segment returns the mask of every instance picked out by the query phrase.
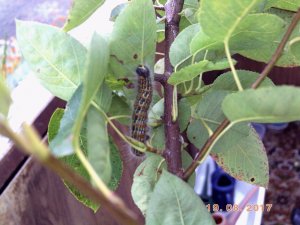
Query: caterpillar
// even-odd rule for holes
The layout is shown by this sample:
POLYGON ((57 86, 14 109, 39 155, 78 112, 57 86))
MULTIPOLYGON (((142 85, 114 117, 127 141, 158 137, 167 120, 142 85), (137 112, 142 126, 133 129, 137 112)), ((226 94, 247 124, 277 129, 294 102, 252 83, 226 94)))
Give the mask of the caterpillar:
MULTIPOLYGON (((149 69, 145 66, 141 66, 137 67, 136 72, 138 79, 138 87, 137 94, 134 105, 132 117, 132 125, 131 134, 132 138, 133 138, 141 142, 145 143, 146 139, 147 126, 148 112, 152 99, 152 91, 153 93, 151 80, 150 73, 149 69)), ((134 154, 137 156, 140 156, 144 154, 135 149, 132 149, 134 154)))

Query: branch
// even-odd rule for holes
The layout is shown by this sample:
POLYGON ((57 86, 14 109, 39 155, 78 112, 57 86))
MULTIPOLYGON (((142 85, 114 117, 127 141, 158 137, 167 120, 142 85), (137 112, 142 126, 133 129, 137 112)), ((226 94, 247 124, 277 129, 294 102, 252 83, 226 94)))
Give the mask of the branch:
POLYGON ((164 82, 162 84, 164 88, 164 120, 166 147, 163 153, 164 158, 165 157, 168 167, 168 171, 174 174, 178 174, 181 170, 182 166, 181 153, 180 135, 178 121, 172 122, 173 93, 174 87, 166 82, 167 80, 173 72, 173 67, 170 62, 169 53, 171 45, 175 39, 179 32, 179 27, 180 17, 179 13, 182 11, 184 0, 168 0, 165 6, 166 21, 165 28, 165 63, 164 82))
POLYGON ((127 208, 123 201, 116 195, 112 192, 107 193, 103 193, 97 190, 88 183, 84 178, 80 176, 74 171, 69 167, 60 161, 51 154, 49 149, 41 142, 38 135, 32 128, 28 126, 24 126, 24 135, 26 138, 15 133, 8 125, 4 120, 0 121, 0 134, 1 134, 9 138, 23 151, 27 154, 31 154, 32 155, 45 166, 53 171, 63 179, 69 182, 79 189, 80 191, 92 200, 100 204, 109 211, 112 216, 121 224, 133 225, 141 225, 137 219, 137 215, 127 208))
POLYGON ((261 83, 269 73, 276 63, 281 56, 285 46, 288 41, 290 36, 298 23, 298 22, 300 19, 300 8, 299 8, 297 13, 294 15, 293 19, 290 24, 285 34, 276 50, 271 59, 260 75, 258 79, 253 83, 251 87, 254 89, 256 89, 261 83))
MULTIPOLYGON (((297 24, 300 19, 300 8, 297 13, 296 13, 279 45, 276 50, 271 59, 268 63, 265 68, 261 73, 257 80, 252 84, 251 88, 255 89, 258 88, 261 83, 269 73, 276 63, 282 54, 282 53, 287 42, 292 32, 295 28, 297 24)), ((212 145, 225 128, 226 129, 230 123, 230 121, 226 119, 218 126, 218 127, 211 137, 208 139, 202 148, 198 153, 195 158, 185 172, 184 171, 183 179, 186 180, 193 174, 198 165, 198 162, 202 160, 204 156, 206 156, 212 145)))

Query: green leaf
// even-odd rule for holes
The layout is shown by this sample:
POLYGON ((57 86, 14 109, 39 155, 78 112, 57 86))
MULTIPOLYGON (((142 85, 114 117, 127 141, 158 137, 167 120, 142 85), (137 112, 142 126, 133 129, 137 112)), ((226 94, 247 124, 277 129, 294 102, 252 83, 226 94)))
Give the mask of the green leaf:
MULTIPOLYGON (((52 115, 48 126, 48 140, 51 144, 54 138, 58 138, 61 134, 59 129, 60 129, 62 121, 64 114, 68 114, 70 115, 68 111, 65 113, 63 109, 58 108, 52 115)), ((62 160, 79 174, 88 180, 89 180, 89 176, 87 172, 75 154, 72 154, 61 158, 63 159, 62 160)), ((69 183, 64 181, 65 185, 78 201, 79 201, 88 207, 96 211, 100 205, 93 202, 78 191, 78 189, 69 183)), ((81 145, 85 155, 87 154, 86 147, 86 137, 82 136, 86 136, 85 131, 84 129, 82 133, 81 145)), ((70 110, 69 108, 68 104, 67 106, 67 110, 70 110)), ((69 133, 70 135, 71 129, 71 128, 70 128, 69 133)), ((64 121, 67 118, 65 117, 64 121)))
POLYGON ((245 0, 241 1, 237 0, 228 0, 225 2, 222 0, 213 0, 215 1, 207 0, 202 0, 199 15, 199 21, 204 32, 215 40, 223 41, 223 40, 227 39, 229 40, 238 26, 243 20, 251 11, 261 0, 245 0))
POLYGON ((185 0, 184 2, 183 9, 190 8, 195 9, 195 10, 199 8, 199 1, 197 0, 185 0))
POLYGON ((263 13, 257 14, 251 14, 246 16, 240 23, 236 30, 232 35, 230 41, 230 49, 238 51, 239 50, 243 50, 248 49, 252 50, 254 49, 258 49, 277 39, 279 35, 280 35, 284 32, 285 22, 279 17, 275 15, 271 14, 263 13))
POLYGON ((203 29, 197 36, 193 43, 190 45, 193 52, 202 50, 207 47, 212 48, 219 48, 222 41, 226 43, 230 41, 230 49, 233 50, 255 49, 264 46, 269 42, 271 42, 277 39, 278 35, 282 34, 283 30, 285 24, 283 20, 276 16, 271 14, 262 13, 254 14, 248 14, 262 2, 261 0, 249 0, 241 2, 236 0, 230 0, 225 3, 218 1, 201 1, 201 9, 199 15, 199 21, 203 29), (260 24, 256 22, 260 20, 260 24), (208 35, 211 39, 210 41, 207 35, 208 35))
POLYGON ((215 223, 207 209, 203 203, 200 199, 195 193, 192 188, 179 178, 164 170, 158 182, 155 186, 154 191, 150 198, 149 205, 146 215, 146 225, 168 224, 177 225, 186 225, 184 224, 193 225, 214 225, 215 223))
POLYGON ((128 119, 131 118, 132 110, 130 106, 131 105, 128 105, 125 98, 117 95, 113 95, 112 98, 112 102, 109 110, 109 114, 110 116, 127 115, 129 118, 122 118, 116 119, 121 123, 127 125, 128 125, 131 123, 131 119, 128 119))
POLYGON ((109 109, 110 102, 107 102, 108 98, 105 95, 111 96, 111 91, 106 89, 102 89, 103 85, 102 84, 107 74, 109 55, 109 50, 108 45, 105 40, 100 36, 94 33, 91 43, 88 56, 87 64, 87 68, 83 82, 83 87, 82 100, 80 103, 80 107, 72 129, 72 138, 73 144, 79 136, 81 128, 83 124, 86 116, 87 118, 87 151, 88 159, 98 175, 102 178, 104 182, 108 183, 110 179, 111 173, 108 138, 106 128, 105 115, 101 114, 92 105, 92 101, 95 97, 97 93, 100 93, 98 106, 104 111, 101 107, 102 105, 107 109, 109 109))
POLYGON ((54 95, 65 100, 69 100, 81 82, 83 77, 86 55, 86 49, 76 40, 70 36, 70 35, 55 27, 35 22, 30 22, 20 21, 16 20, 17 32, 16 30, 18 43, 25 58, 32 70, 34 70, 41 83, 54 95))
POLYGON ((110 147, 107 130, 107 125, 105 117, 101 114, 91 105, 87 114, 87 138, 88 160, 93 167, 100 178, 107 184, 108 184, 111 178, 112 169, 110 162, 110 147))
POLYGON ((300 0, 268 0, 266 5, 265 8, 266 9, 273 7, 296 12, 300 6, 300 0))
MULTIPOLYGON (((51 142, 50 140, 49 146, 51 150, 52 154, 53 154, 58 157, 60 157, 71 154, 73 153, 73 149, 71 141, 71 137, 72 129, 79 111, 82 93, 82 84, 75 92, 72 97, 67 104, 66 107, 64 114, 60 122, 59 130, 57 134, 51 142)), ((57 126, 55 120, 53 119, 54 124, 50 123, 49 126, 49 130, 51 130, 50 126, 57 126)))
POLYGON ((108 185, 108 187, 112 190, 116 190, 119 185, 123 170, 123 166, 119 150, 116 147, 112 142, 110 139, 110 155, 112 170, 112 174, 111 179, 108 185))
POLYGON ((185 17, 189 22, 191 24, 196 24, 198 22, 197 18, 196 13, 198 9, 192 8, 186 8, 182 10, 181 15, 185 17))
MULTIPOLYGON (((253 184, 261 186, 266 188, 268 186, 269 178, 269 171, 268 160, 263 144, 253 128, 249 128, 251 129, 248 134, 244 133, 240 133, 237 135, 233 133, 227 135, 227 140, 230 139, 232 140, 225 143, 220 138, 220 143, 222 142, 223 146, 221 145, 216 146, 215 150, 211 154, 218 164, 228 173, 234 177, 240 180, 253 184)), ((237 127, 234 129, 238 129, 238 125, 237 127)), ((238 131, 242 132, 242 130, 238 131)))
MULTIPOLYGON (((218 90, 237 91, 238 91, 235 81, 233 77, 232 72, 227 72, 223 74, 217 77, 217 78, 214 82, 210 90, 214 90, 212 91, 218 90)), ((245 89, 250 88, 252 84, 256 81, 259 76, 259 74, 255 72, 243 70, 237 70, 237 73, 242 85, 245 89)), ((273 82, 268 78, 265 78, 259 87, 259 88, 263 87, 274 86, 273 82)))
MULTIPOLYGON (((265 43, 264 45, 259 48, 252 49, 242 50, 236 52, 248 58, 255 60, 255 61, 268 62, 271 58, 279 44, 293 17, 294 13, 287 11, 275 9, 271 9, 267 12, 275 14, 280 17, 285 21, 285 26, 281 33, 273 40, 265 43)), ((291 49, 286 47, 283 51, 282 55, 278 61, 276 63, 277 66, 286 67, 292 67, 299 66, 300 64, 300 60, 292 54, 291 49)), ((291 40, 300 35, 300 23, 299 23, 294 30, 289 40, 291 40)))
POLYGON ((300 110, 299 106, 300 102, 300 88, 293 87, 289 86, 282 86, 278 87, 273 87, 261 88, 257 90, 247 90, 229 95, 225 98, 223 103, 222 108, 227 118, 234 123, 243 122, 243 121, 252 122, 272 123, 287 122, 298 120, 300 120, 300 110))
POLYGON ((52 141, 58 133, 59 131, 61 121, 64 115, 64 109, 60 108, 57 108, 52 115, 49 122, 48 127, 48 141, 51 142, 53 142, 52 141))
MULTIPOLYGON (((168 169, 164 158, 158 155, 152 154, 151 153, 147 155, 147 159, 143 161, 136 170, 134 174, 133 184, 131 190, 132 196, 135 203, 139 208, 144 215, 148 207, 150 197, 163 169, 168 169)), ((189 166, 192 160, 191 156, 187 152, 183 151, 182 154, 183 167, 186 168, 189 166)), ((194 174, 188 181, 188 182, 193 188, 195 180, 194 174)))
MULTIPOLYGON (((74 170, 75 170, 77 174, 81 175, 83 177, 87 180, 91 179, 90 178, 87 172, 84 167, 81 163, 79 159, 77 158, 76 154, 71 154, 73 155, 66 156, 62 158, 63 161, 74 170)), ((76 187, 69 183, 65 181, 64 182, 64 183, 69 190, 76 199, 85 205, 90 208, 95 212, 98 210, 99 206, 99 204, 92 201, 81 193, 76 187)), ((86 156, 86 152, 84 149, 84 153, 86 156)))
POLYGON ((109 58, 109 50, 108 43, 102 37, 95 33, 92 38, 91 44, 89 50, 87 64, 87 68, 83 82, 83 99, 81 105, 81 109, 80 114, 84 112, 88 108, 103 82, 107 74, 109 58))
POLYGON ((151 154, 139 165, 134 174, 133 182, 132 186, 131 191, 132 196, 135 203, 139 208, 143 214, 145 214, 147 209, 148 203, 152 192, 156 183, 157 182, 161 172, 163 165, 165 169, 166 167, 164 160, 165 161, 162 157, 158 155, 151 154))
POLYGON ((111 67, 116 77, 125 77, 135 74, 135 70, 138 65, 146 65, 151 69, 154 65, 154 60, 156 40, 156 25, 155 14, 151 0, 134 0, 129 2, 127 6, 116 19, 111 37, 110 47, 111 49, 111 67))
MULTIPOLYGON (((211 153, 214 157, 219 165, 228 173, 238 179, 254 184, 266 187, 268 183, 268 163, 266 153, 262 143, 255 131, 246 123, 241 123, 231 127, 215 144, 212 148, 212 152, 211 153), (255 169, 252 169, 253 165, 255 165, 255 169)), ((221 106, 224 98, 232 92, 229 91, 212 91, 207 93, 199 103, 195 111, 197 120, 192 121, 188 128, 187 132, 188 138, 197 148, 201 149, 209 137, 209 134, 215 131, 218 126, 225 118, 224 114, 222 113, 221 106)))
POLYGON ((203 31, 203 29, 199 28, 200 29, 198 33, 192 38, 190 45, 190 50, 192 54, 196 54, 194 53, 199 52, 205 50, 221 50, 224 48, 224 44, 222 42, 214 40, 210 36, 206 35, 203 31))
MULTIPOLYGON (((109 110, 112 98, 111 90, 103 82, 107 74, 109 58, 109 50, 108 43, 100 36, 94 33, 90 46, 86 74, 83 83, 83 100, 81 103, 81 110, 77 117, 77 118, 86 116, 87 122, 87 158, 100 178, 107 184, 110 182, 112 171, 110 160, 110 147, 107 130, 107 125, 105 116, 102 114, 91 104, 92 100, 105 112, 109 110), (87 110, 87 114, 85 115, 86 110, 87 110)), ((82 125, 77 123, 81 119, 77 119, 73 127, 82 125)))
POLYGON ((172 74, 168 80, 168 84, 176 85, 183 82, 192 80, 200 74, 208 71, 219 70, 225 69, 229 67, 229 64, 227 60, 224 60, 214 63, 207 60, 204 60, 197 63, 187 66, 176 72, 172 74))
POLYGON ((107 83, 102 83, 102 84, 98 90, 93 100, 96 104, 98 106, 106 113, 108 112, 111 107, 112 103, 113 96, 112 95, 112 90, 105 84, 107 83))
MULTIPOLYGON (((119 152, 118 151, 115 146, 111 141, 110 143, 111 157, 112 172, 112 176, 110 182, 107 186, 112 190, 116 190, 119 184, 122 172, 122 163, 119 152)), ((72 154, 61 159, 66 163, 66 164, 73 168, 76 172, 82 176, 87 180, 91 179, 90 178, 87 172, 82 164, 75 154, 72 154)), ((90 208, 94 211, 98 211, 99 205, 100 204, 92 202, 89 198, 85 197, 78 189, 69 183, 65 182, 65 184, 70 191, 78 201, 82 202, 85 205, 90 208)), ((82 144, 82 148, 85 155, 87 156, 87 153, 86 148, 87 144, 85 140, 82 144)))
POLYGON ((152 134, 151 143, 154 148, 162 150, 165 149, 165 141, 164 126, 162 125, 157 127, 156 127, 152 129, 152 134))
POLYGON ((300 60, 300 37, 296 38, 295 38, 289 42, 289 45, 291 53, 298 59, 300 60))
POLYGON ((191 117, 191 107, 187 99, 184 98, 180 100, 178 106, 178 117, 180 132, 182 132, 186 129, 191 117))
POLYGON ((194 24, 192 25, 191 25, 186 28, 181 32, 179 34, 174 41, 171 46, 169 56, 170 56, 170 60, 173 66, 177 66, 177 65, 182 63, 185 60, 192 56, 191 55, 189 47, 190 43, 194 36, 194 35, 198 33, 199 29, 199 25, 198 24, 194 24))
MULTIPOLYGON (((248 15, 240 22, 235 31, 231 34, 230 39, 230 49, 233 50, 255 49, 263 47, 270 42, 272 42, 277 39, 278 35, 282 34, 285 24, 285 22, 279 17, 272 14, 261 13, 259 14, 252 14, 248 15), (261 23, 257 23, 258 20, 261 23)), ((191 42, 190 47, 192 53, 200 52, 204 50, 223 50, 224 45, 221 39, 217 39, 213 36, 211 37, 204 33, 203 29, 200 30, 191 42)))
POLYGON ((162 122, 162 118, 164 111, 164 99, 162 98, 150 108, 148 115, 148 124, 153 127, 155 127, 161 125, 163 121, 162 122))
MULTIPOLYGON (((11 102, 12 102, 12 100, 10 96, 10 92, 8 88, 5 83, 4 79, 0 75, 0 116, 1 114, 5 117, 7 116, 11 102)), ((1 75, 2 75, 1 73, 0 74, 1 75)))
MULTIPOLYGON (((110 160, 111 160, 110 165, 112 165, 112 176, 110 181, 108 185, 110 189, 114 190, 118 187, 122 172, 122 162, 119 153, 114 144, 110 142, 110 151, 111 155, 110 160)), ((51 143, 53 139, 58 133, 62 117, 64 113, 64 109, 57 109, 53 114, 50 120, 48 130, 48 139, 51 143)), ((75 154, 71 154, 62 158, 63 161, 74 169, 78 173, 84 177, 88 180, 90 179, 87 172, 75 154)), ((81 202, 95 211, 99 208, 99 204, 94 203, 79 192, 77 188, 68 183, 65 182, 65 184, 77 200, 81 202)), ((88 155, 87 150, 87 141, 86 128, 83 128, 82 132, 81 141, 81 147, 83 151, 86 156, 88 155)), ((102 146, 101 149, 102 151, 102 146)))
POLYGON ((81 24, 89 18, 104 2, 104 0, 95 0, 91 1, 79 0, 74 0, 72 4, 72 7, 69 13, 67 23, 65 24, 63 29, 67 32, 81 24))
POLYGON ((119 15, 126 7, 128 5, 127 1, 126 3, 122 3, 113 8, 110 15, 110 21, 115 21, 116 19, 119 15))

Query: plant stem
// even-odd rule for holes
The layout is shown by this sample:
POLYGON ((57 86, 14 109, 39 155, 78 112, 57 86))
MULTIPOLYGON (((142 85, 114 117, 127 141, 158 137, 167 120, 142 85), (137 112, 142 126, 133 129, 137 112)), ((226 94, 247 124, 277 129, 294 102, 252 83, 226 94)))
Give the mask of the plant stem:
POLYGON ((253 83, 251 87, 254 89, 256 89, 261 83, 269 73, 276 63, 281 56, 285 46, 288 41, 290 36, 298 23, 298 22, 300 19, 300 8, 299 8, 297 13, 294 15, 293 19, 290 24, 278 47, 277 48, 271 59, 260 75, 258 79, 253 83))
POLYGON ((237 73, 235 68, 234 65, 231 55, 229 48, 229 41, 225 41, 224 44, 225 48, 225 52, 229 63, 230 65, 231 70, 235 81, 239 91, 243 91, 243 88, 237 73))
POLYGON ((56 158, 51 154, 49 149, 42 143, 38 135, 32 128, 28 126, 24 126, 24 134, 26 139, 22 136, 15 133, 8 125, 5 121, 0 120, 0 133, 5 136, 11 139, 19 148, 27 154, 31 154, 45 166, 53 171, 63 179, 69 182, 77 188, 84 194, 92 200, 100 204, 109 211, 112 216, 121 224, 132 225, 142 225, 137 221, 137 216, 131 210, 127 208, 122 200, 116 195, 112 192, 104 194, 93 187, 82 177, 80 176, 74 171, 69 167, 56 158))
MULTIPOLYGON (((297 13, 296 13, 285 34, 277 48, 271 59, 268 63, 265 68, 261 73, 257 80, 253 83, 251 87, 254 89, 258 88, 261 83, 269 73, 276 63, 280 57, 287 42, 292 32, 295 28, 297 24, 300 19, 300 8, 297 13)), ((203 160, 205 155, 208 155, 212 145, 216 142, 215 141, 219 136, 226 129, 230 123, 230 121, 226 119, 218 126, 218 127, 213 134, 206 142, 200 151, 199 151, 190 165, 185 171, 183 177, 184 180, 187 180, 194 172, 198 165, 199 159, 203 160)))
POLYGON ((171 45, 175 39, 179 32, 179 27, 180 17, 179 13, 182 11, 184 0, 168 0, 165 6, 166 21, 165 28, 165 65, 164 82, 162 82, 164 89, 164 119, 166 147, 163 153, 167 163, 168 171, 174 174, 177 174, 181 171, 182 167, 181 151, 180 136, 178 120, 172 122, 173 95, 174 87, 168 84, 167 80, 173 72, 173 67, 170 61, 169 54, 171 45))

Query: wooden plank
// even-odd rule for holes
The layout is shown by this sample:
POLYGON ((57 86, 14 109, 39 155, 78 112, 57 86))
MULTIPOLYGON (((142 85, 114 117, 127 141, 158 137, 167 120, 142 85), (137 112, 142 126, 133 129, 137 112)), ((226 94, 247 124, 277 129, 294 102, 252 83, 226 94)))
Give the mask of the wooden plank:
MULTIPOLYGON (((13 178, 16 173, 23 164, 27 158, 27 156, 21 152, 14 146, 8 151, 8 152, 0 161, 0 194, 2 193, 5 188, 13 178)), ((57 98, 53 98, 53 99, 45 109, 38 115, 33 124, 34 128, 35 127, 42 138, 46 135, 49 121, 52 114, 58 106, 63 108, 65 106, 65 102, 57 98)))
POLYGON ((97 217, 91 210, 80 203, 71 195, 62 182, 57 176, 30 158, 24 165, 13 181, 9 184, 0 197, 0 224, 3 225, 59 225, 101 225, 101 218, 97 223, 97 217))

